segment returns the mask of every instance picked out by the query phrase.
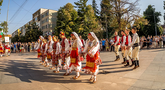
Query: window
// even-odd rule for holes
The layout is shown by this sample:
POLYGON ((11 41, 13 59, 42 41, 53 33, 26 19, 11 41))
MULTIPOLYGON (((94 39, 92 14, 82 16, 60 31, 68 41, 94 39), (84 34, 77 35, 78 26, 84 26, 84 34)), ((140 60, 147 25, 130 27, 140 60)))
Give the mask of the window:
POLYGON ((36 16, 35 21, 37 21, 37 17, 36 16))
POLYGON ((42 15, 42 19, 43 18, 46 16, 42 15))
POLYGON ((47 11, 46 16, 48 16, 48 12, 47 11))
POLYGON ((49 18, 48 19, 47 17, 46 22, 48 22, 49 18))

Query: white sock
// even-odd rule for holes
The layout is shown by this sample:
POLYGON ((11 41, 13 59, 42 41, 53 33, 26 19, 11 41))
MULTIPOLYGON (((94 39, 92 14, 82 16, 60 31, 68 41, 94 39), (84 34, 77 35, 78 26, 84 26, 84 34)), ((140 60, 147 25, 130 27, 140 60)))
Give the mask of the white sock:
POLYGON ((76 72, 77 76, 80 76, 79 72, 76 72))
POLYGON ((59 71, 59 67, 58 66, 56 70, 59 71))
POLYGON ((96 76, 94 74, 94 79, 96 79, 96 76))
POLYGON ((69 73, 69 70, 67 68, 66 73, 69 73))
POLYGON ((93 74, 92 76, 91 74, 91 78, 94 78, 93 74))
POLYGON ((47 64, 48 65, 49 65, 48 61, 47 64))

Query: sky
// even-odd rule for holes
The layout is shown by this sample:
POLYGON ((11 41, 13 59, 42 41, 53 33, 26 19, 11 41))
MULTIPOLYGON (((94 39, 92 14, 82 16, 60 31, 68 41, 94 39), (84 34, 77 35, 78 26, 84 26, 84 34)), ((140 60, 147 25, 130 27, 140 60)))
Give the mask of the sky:
MULTIPOLYGON (((38 9, 43 8, 57 10, 61 7, 68 3, 72 3, 74 6, 74 2, 80 1, 78 0, 10 0, 9 8, 9 12, 8 17, 9 27, 8 25, 9 30, 8 34, 11 34, 16 30, 31 20, 32 20, 32 14, 38 10, 38 9), (21 6, 22 4, 22 8, 21 6)), ((143 13, 149 5, 154 5, 154 8, 156 8, 156 11, 161 12, 162 16, 160 17, 161 19, 161 23, 162 25, 164 21, 163 17, 164 13, 163 6, 163 1, 165 0, 140 0, 139 2, 139 6, 141 10, 140 14, 143 15, 143 13)), ((0 8, 1 8, 0 15, 0 22, 6 21, 7 19, 7 14, 8 4, 9 0, 3 0, 2 6, 0 8)), ((100 9, 100 1, 102 0, 96 0, 98 6, 100 9)), ((86 4, 92 4, 92 0, 88 0, 88 3, 86 4)), ((135 0, 131 0, 129 1, 133 1, 135 0)))

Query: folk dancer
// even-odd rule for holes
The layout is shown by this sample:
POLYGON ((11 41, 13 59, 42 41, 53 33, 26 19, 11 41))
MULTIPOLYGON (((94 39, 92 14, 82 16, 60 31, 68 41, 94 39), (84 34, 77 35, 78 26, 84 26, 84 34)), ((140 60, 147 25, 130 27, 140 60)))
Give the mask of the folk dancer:
POLYGON ((40 39, 38 39, 37 44, 36 43, 35 47, 36 52, 37 50, 38 56, 36 57, 41 58, 42 55, 40 45, 40 39))
POLYGON ((140 45, 139 44, 140 40, 138 34, 136 32, 137 30, 134 26, 132 29, 133 36, 133 40, 129 47, 126 49, 129 49, 132 45, 133 49, 132 56, 135 67, 134 66, 133 70, 139 67, 139 55, 140 45))
POLYGON ((62 69, 66 70, 66 73, 64 73, 64 76, 68 76, 69 75, 69 71, 70 59, 70 54, 69 47, 70 49, 69 43, 65 36, 64 32, 60 32, 60 38, 62 39, 61 43, 62 49, 61 48, 62 60, 62 69))
POLYGON ((115 61, 121 60, 120 59, 119 53, 120 45, 120 36, 119 38, 118 33, 119 32, 115 31, 114 42, 115 51, 116 57, 115 61))
POLYGON ((69 72, 76 71, 76 76, 72 78, 74 79, 78 79, 80 77, 80 73, 82 65, 81 61, 83 61, 84 60, 82 56, 79 55, 82 53, 82 49, 80 49, 84 46, 83 45, 77 33, 76 32, 72 32, 71 36, 73 40, 71 47, 72 48, 70 56, 71 59, 70 66, 69 65, 70 69, 69 71, 71 71, 69 72))
POLYGON ((126 40, 126 37, 124 31, 122 29, 121 33, 122 37, 121 38, 121 47, 123 60, 122 64, 125 64, 126 62, 125 56, 126 48, 125 44, 126 40))
POLYGON ((61 66, 61 62, 60 58, 61 48, 59 41, 58 43, 58 38, 55 36, 53 36, 53 40, 54 42, 52 46, 53 48, 52 62, 52 67, 49 69, 53 70, 54 68, 57 69, 52 72, 56 73, 59 73, 59 70, 61 66))
POLYGON ((10 50, 10 46, 8 41, 5 45, 5 54, 6 56, 10 56, 11 51, 10 50))
POLYGON ((47 43, 46 39, 43 39, 43 44, 41 49, 42 51, 42 65, 45 65, 45 62, 47 58, 47 52, 46 54, 47 48, 47 43))
POLYGON ((3 50, 4 48, 1 41, 0 43, 0 57, 4 56, 3 55, 3 50))
POLYGON ((52 37, 50 34, 48 37, 49 42, 48 40, 47 47, 48 47, 47 50, 47 56, 46 63, 45 67, 49 67, 49 63, 51 62, 52 58, 53 50, 52 46, 53 42, 52 37))
POLYGON ((39 41, 39 49, 41 52, 40 58, 41 58, 40 64, 41 62, 42 64, 42 47, 44 38, 45 37, 41 36, 39 38, 40 43, 39 41))
POLYGON ((96 82, 96 75, 98 74, 99 70, 99 65, 103 63, 102 62, 99 55, 100 54, 99 51, 100 46, 99 41, 95 34, 92 32, 91 31, 88 35, 88 39, 85 46, 84 51, 82 53, 83 56, 86 52, 87 53, 86 58, 86 65, 83 69, 85 70, 85 73, 90 74, 91 74, 91 78, 88 80, 91 81, 94 83, 96 82))
POLYGON ((129 60, 130 58, 132 62, 132 65, 130 65, 131 68, 134 64, 133 60, 132 59, 132 47, 130 47, 130 45, 132 41, 131 36, 129 34, 130 30, 129 32, 129 29, 127 29, 125 30, 126 36, 126 43, 125 41, 126 48, 129 47, 131 48, 127 49, 126 50, 125 58, 127 63, 128 64, 124 65, 125 67, 129 66, 129 60))

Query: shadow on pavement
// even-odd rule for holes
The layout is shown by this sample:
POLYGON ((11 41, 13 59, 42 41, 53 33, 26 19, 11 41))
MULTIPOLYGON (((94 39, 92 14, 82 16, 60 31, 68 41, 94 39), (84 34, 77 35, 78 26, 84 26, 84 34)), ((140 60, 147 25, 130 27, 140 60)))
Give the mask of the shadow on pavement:
POLYGON ((129 71, 132 71, 132 69, 126 69, 128 70, 123 70, 111 71, 110 72, 108 71, 101 72, 98 74, 103 74, 116 73, 129 71))
MULTIPOLYGON (((35 66, 33 61, 30 61, 26 62, 28 61, 14 60, 9 60, 7 66, 8 67, 3 68, 5 67, 0 67, 0 70, 3 72, 7 72, 10 74, 4 74, 8 76, 13 76, 20 79, 20 80, 24 82, 28 82, 31 83, 31 80, 43 82, 61 83, 77 83, 81 82, 82 84, 81 80, 72 80, 74 79, 68 80, 64 80, 64 77, 62 73, 58 73, 60 74, 58 75, 54 73, 53 74, 52 70, 50 70, 51 72, 46 72, 44 69, 46 68, 42 66, 41 67, 37 65, 36 64, 35 66)), ((67 77, 66 75, 65 77, 67 77)))

